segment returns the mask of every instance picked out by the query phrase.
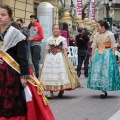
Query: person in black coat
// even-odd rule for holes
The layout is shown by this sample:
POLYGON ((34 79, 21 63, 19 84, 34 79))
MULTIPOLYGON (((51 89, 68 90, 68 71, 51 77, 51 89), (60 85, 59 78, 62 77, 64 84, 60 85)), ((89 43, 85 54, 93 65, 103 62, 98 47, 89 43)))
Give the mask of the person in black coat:
POLYGON ((78 60, 77 73, 79 78, 81 74, 81 68, 84 61, 84 76, 87 77, 88 77, 88 70, 89 58, 88 47, 88 43, 90 39, 89 38, 88 34, 89 34, 87 30, 80 28, 78 28, 78 33, 80 34, 76 35, 76 44, 78 48, 78 60))

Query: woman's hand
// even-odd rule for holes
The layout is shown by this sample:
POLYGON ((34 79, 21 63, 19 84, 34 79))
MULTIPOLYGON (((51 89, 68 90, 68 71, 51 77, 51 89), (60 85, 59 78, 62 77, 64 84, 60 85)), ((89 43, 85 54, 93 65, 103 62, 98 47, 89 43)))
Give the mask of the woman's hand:
POLYGON ((93 55, 90 59, 91 62, 93 62, 93 58, 94 60, 93 55))
POLYGON ((2 57, 0 57, 0 65, 4 63, 4 59, 3 61, 2 57))
POLYGON ((31 41, 34 39, 30 37, 29 38, 28 36, 28 40, 31 41))
POLYGON ((23 87, 26 87, 27 83, 27 79, 23 78, 21 78, 21 82, 23 87))

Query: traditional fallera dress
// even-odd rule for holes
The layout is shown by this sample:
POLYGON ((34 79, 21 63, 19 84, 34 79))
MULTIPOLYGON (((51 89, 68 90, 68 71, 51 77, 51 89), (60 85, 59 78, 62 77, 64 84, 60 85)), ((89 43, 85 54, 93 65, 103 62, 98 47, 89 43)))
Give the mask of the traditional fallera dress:
POLYGON ((57 38, 55 38, 52 36, 47 39, 46 49, 50 50, 49 51, 49 52, 46 56, 45 60, 44 61, 43 67, 40 74, 40 80, 44 85, 45 90, 48 91, 53 91, 68 90, 72 90, 80 86, 78 79, 77 74, 70 60, 67 62, 63 53, 63 49, 66 49, 67 47, 66 39, 64 37, 60 36, 57 38))
POLYGON ((96 48, 94 55, 93 61, 90 66, 88 80, 87 87, 95 90, 110 91, 120 90, 120 78, 118 66, 115 55, 113 53, 112 48, 117 47, 117 43, 116 45, 115 40, 113 33, 107 30, 106 32, 101 34, 97 33, 96 34, 93 41, 92 48, 96 48))
POLYGON ((49 107, 48 102, 44 95, 43 90, 43 84, 37 80, 37 79, 34 75, 31 69, 29 71, 28 67, 28 63, 26 59, 25 49, 24 45, 25 45, 24 39, 25 41, 25 36, 18 30, 11 26, 9 26, 6 30, 2 36, 3 39, 0 40, 0 55, 4 61, 4 62, 5 63, 0 65, 0 120, 55 120, 55 119, 49 107), (24 89, 20 81, 20 78, 27 78, 28 80, 27 85, 24 89))

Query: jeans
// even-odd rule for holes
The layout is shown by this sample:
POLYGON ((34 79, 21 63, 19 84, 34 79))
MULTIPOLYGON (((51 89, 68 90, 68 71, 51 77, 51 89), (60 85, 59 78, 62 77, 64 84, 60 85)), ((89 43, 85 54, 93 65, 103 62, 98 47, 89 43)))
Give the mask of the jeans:
POLYGON ((88 69, 89 59, 89 55, 87 51, 88 50, 78 50, 78 60, 77 73, 80 78, 81 72, 81 68, 84 60, 84 76, 87 77, 88 77, 88 69))
POLYGON ((35 70, 35 74, 38 79, 39 73, 39 66, 41 55, 40 57, 41 50, 41 46, 37 45, 33 45, 35 46, 30 46, 31 56, 33 65, 35 70))

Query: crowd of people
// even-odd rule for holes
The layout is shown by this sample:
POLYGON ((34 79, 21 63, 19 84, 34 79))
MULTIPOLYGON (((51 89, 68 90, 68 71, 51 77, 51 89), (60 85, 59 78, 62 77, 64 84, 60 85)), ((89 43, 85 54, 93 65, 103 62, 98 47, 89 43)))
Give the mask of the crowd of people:
POLYGON ((44 37, 44 33, 41 25, 37 18, 37 15, 30 15, 30 23, 28 27, 24 27, 24 23, 22 19, 13 20, 12 13, 12 9, 8 5, 4 4, 0 4, 0 102, 0 120, 40 120, 55 120, 47 101, 46 97, 44 95, 44 90, 50 92, 47 98, 54 98, 54 92, 58 92, 58 97, 63 97, 65 90, 74 90, 79 87, 81 87, 79 80, 81 73, 82 66, 84 63, 84 76, 88 79, 87 83, 87 87, 94 90, 98 90, 102 91, 99 97, 103 99, 107 97, 107 91, 111 91, 120 90, 120 76, 118 66, 115 55, 115 51, 117 47, 116 40, 116 31, 119 31, 113 26, 113 33, 108 30, 109 24, 104 20, 98 21, 97 26, 97 32, 92 40, 91 37, 92 33, 85 28, 78 27, 76 32, 76 27, 72 32, 67 23, 63 23, 61 31, 59 25, 54 24, 52 28, 53 35, 48 38, 46 44, 46 49, 43 62, 43 66, 41 72, 39 67, 41 47, 41 43, 44 37), (69 46, 76 46, 78 49, 78 63, 76 71, 68 57, 67 52, 69 46), (28 58, 28 46, 30 49, 31 57, 34 68, 34 70, 29 67, 28 58), (28 44, 29 41, 30 46, 28 44))

